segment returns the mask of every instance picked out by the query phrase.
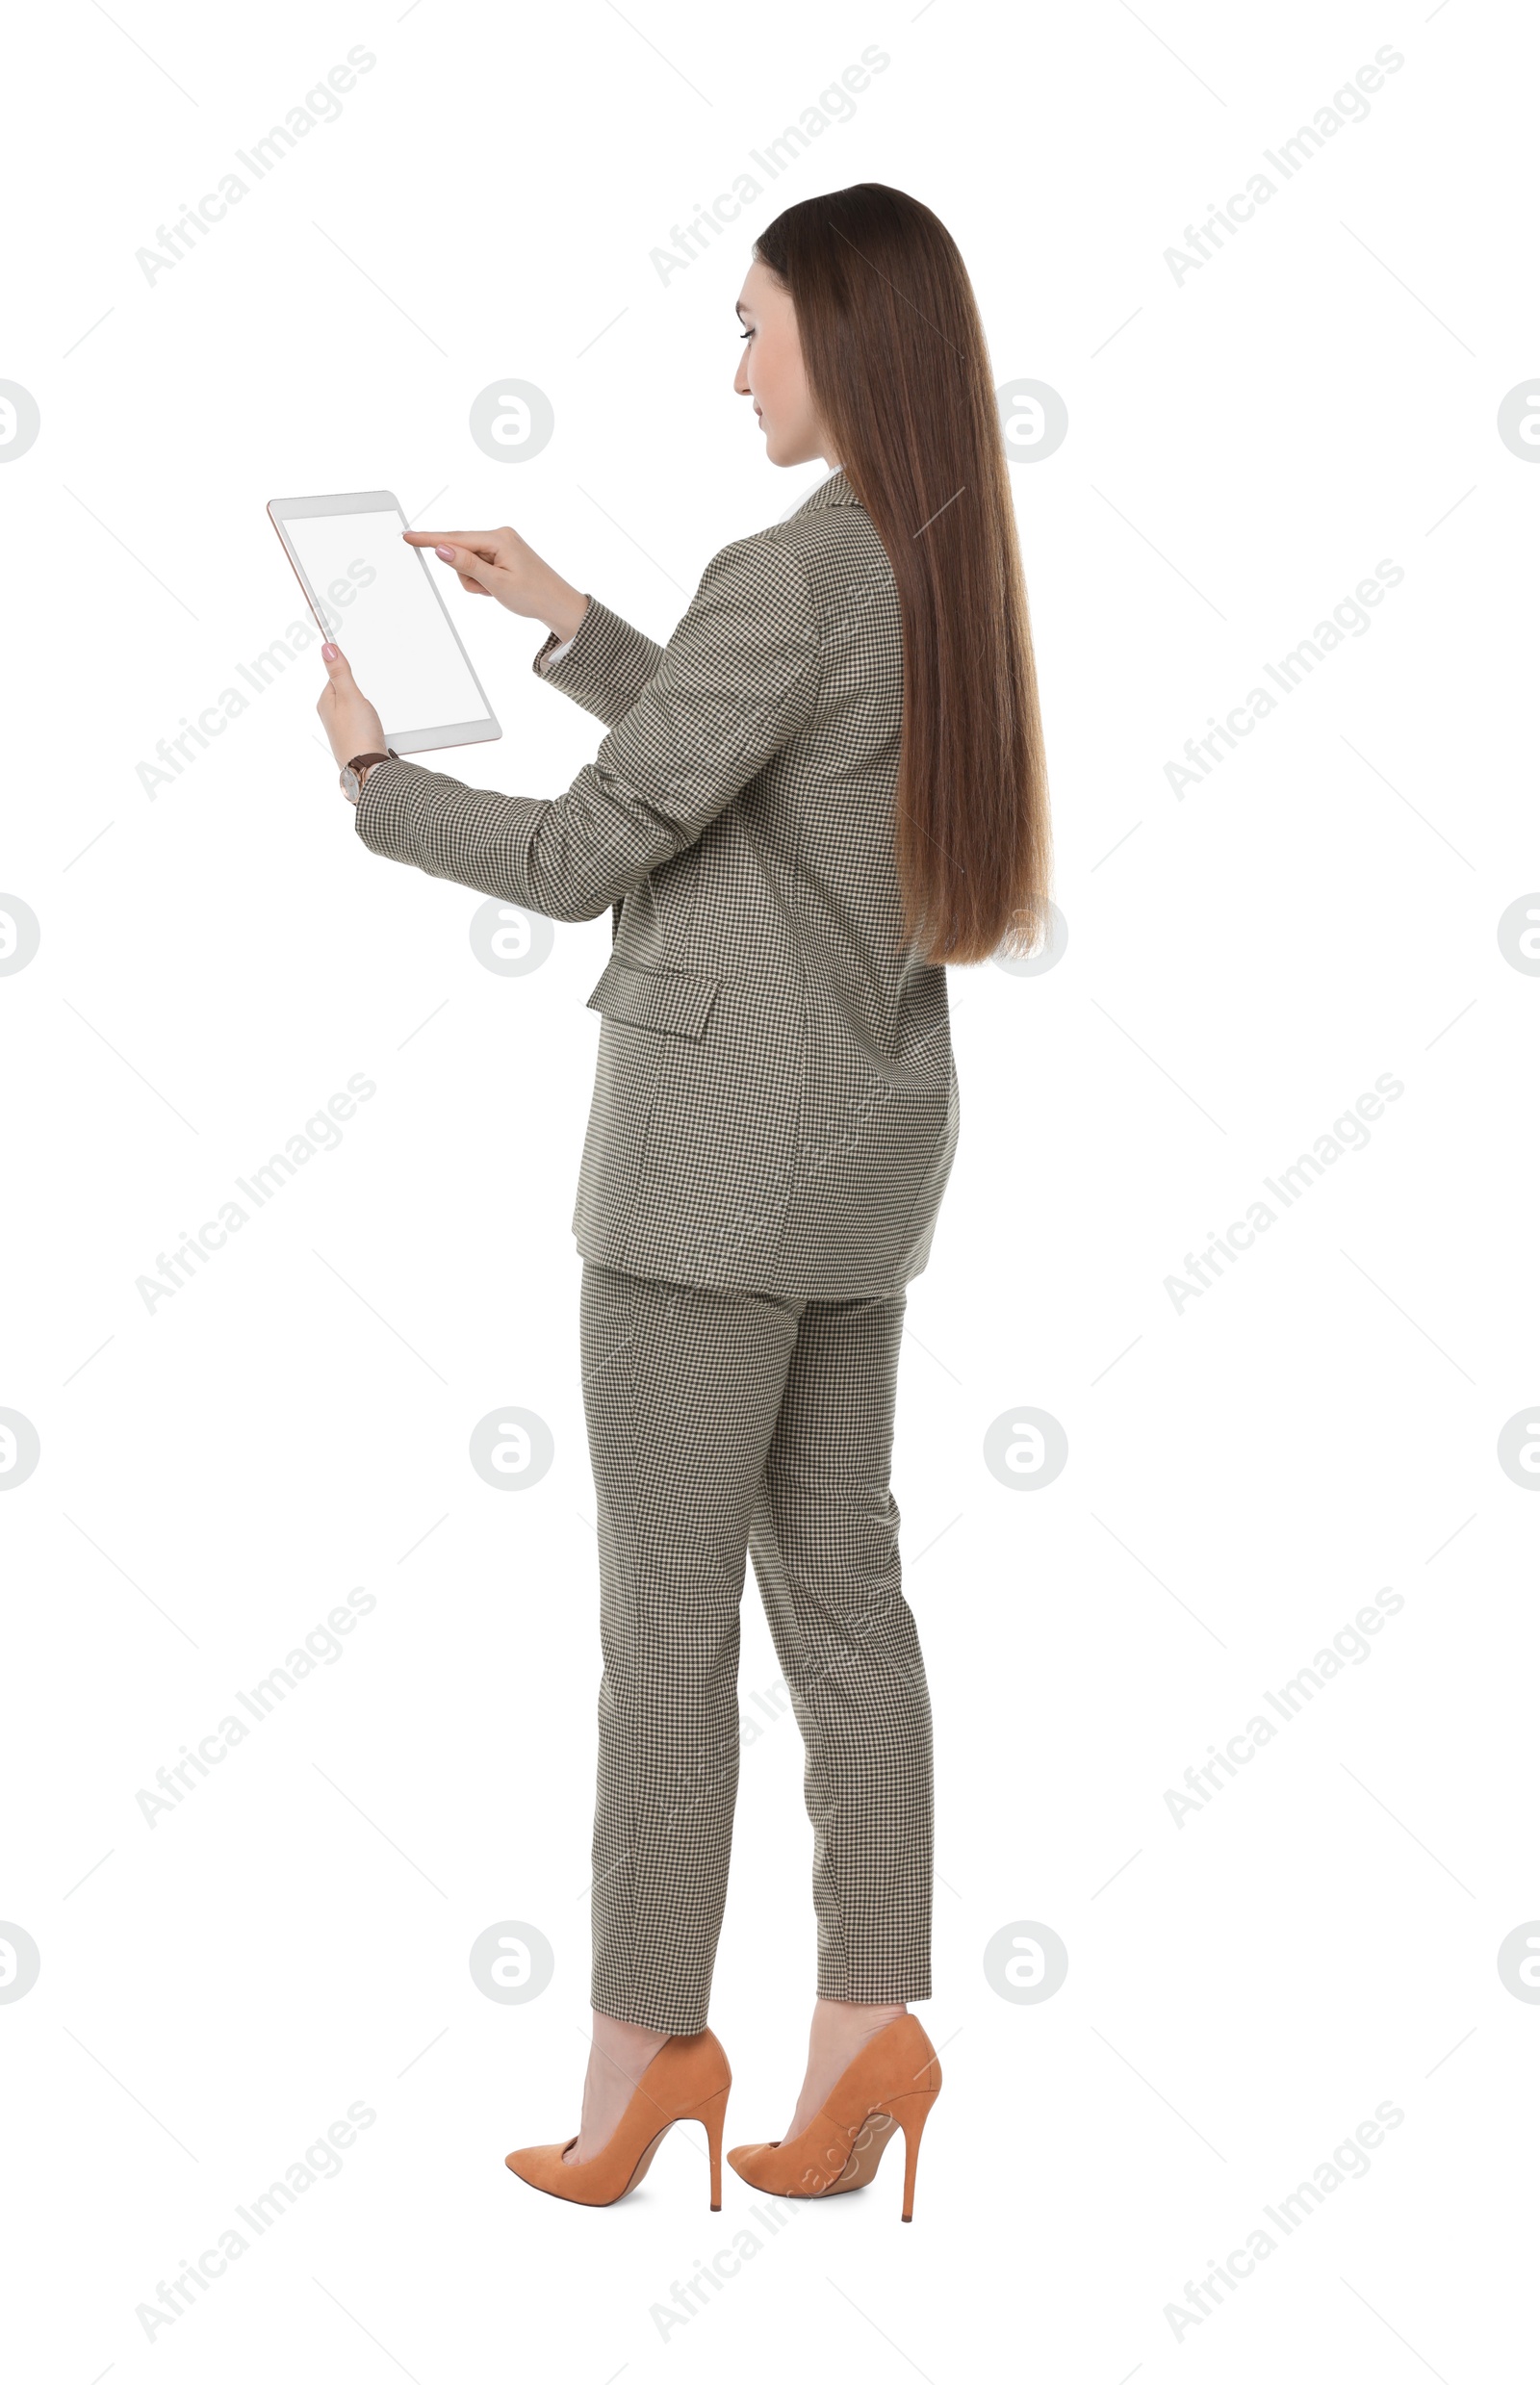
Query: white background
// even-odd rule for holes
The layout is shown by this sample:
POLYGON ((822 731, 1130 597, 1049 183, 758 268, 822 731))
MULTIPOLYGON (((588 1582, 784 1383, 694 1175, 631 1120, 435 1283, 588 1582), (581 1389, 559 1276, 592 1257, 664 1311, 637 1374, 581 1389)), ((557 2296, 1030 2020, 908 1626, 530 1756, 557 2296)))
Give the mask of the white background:
MULTIPOLYGON (((861 8, 208 8, 67 5, 13 27, 5 355, 43 427, 2 470, 9 707, 4 886, 41 921, 37 959, 0 983, 11 1127, 2 1404, 33 1421, 41 1461, 0 1503, 4 1538, 6 1920, 41 1948, 38 1984, 0 2011, 15 2370, 39 2378, 773 2377, 809 2365, 899 2377, 1494 2379, 1531 2336, 1537 2010, 1499 1979, 1499 1943, 1536 1915, 1534 1500, 1497 1464, 1501 1427, 1534 1398, 1534 980, 1503 960, 1496 923, 1538 884, 1531 727, 1534 475, 1497 437, 1499 402, 1533 368, 1534 20, 1515 6, 861 8), (576 583, 663 638, 718 547, 778 517, 819 474, 772 471, 732 380, 750 236, 789 200, 869 177, 914 192, 950 226, 974 276, 997 376, 1044 380, 1069 409, 1058 453, 1013 466, 1050 755, 1065 958, 1042 975, 953 971, 962 1142, 903 1356, 895 1487, 937 1721, 937 1995, 921 2010, 946 2071, 904 2235, 895 2155, 863 2194, 764 2211, 735 2177, 710 2217, 699 2132, 675 2131, 635 2197, 603 2214, 534 2196, 502 2167, 508 2147, 574 2131, 584 2051, 597 1585, 569 1229, 609 922, 562 927, 538 970, 495 975, 469 941, 480 897, 368 854, 319 731, 313 649, 152 795, 140 773, 300 611, 263 504, 275 491, 392 486, 421 527, 517 525, 576 583), (136 1798, 358 1583, 378 1603, 327 1665, 151 1830, 136 1798), (1179 1829, 1166 1796, 1386 1584, 1404 1607, 1279 1738, 1179 1829), (1178 801, 1165 769, 1386 557, 1405 578, 1250 738, 1178 801), (193 1280, 149 1314, 135 1284, 360 1071, 376 1093, 193 1280), (1213 259, 1178 284, 1164 254, 1388 42, 1405 64, 1213 259), (341 107, 153 283, 135 256, 361 42, 376 61, 341 107), (1404 1093, 1212 1289, 1178 1312, 1165 1285, 1387 1071, 1404 1093), (151 2346, 136 2314, 357 2100, 373 2126, 151 2346), (1386 2100, 1405 2116, 1372 2159, 1180 2342, 1166 2313, 1386 2100), (556 1458, 537 1486, 500 1496, 468 1464, 472 1427, 504 1401, 546 1420, 556 1458), (557 429, 538 458, 498 465, 468 435, 472 400, 500 374, 546 391, 557 429), (1018 1402, 1061 1420, 1070 1462, 1043 1491, 1007 1489, 982 1461, 986 1429, 1018 1402), (534 2002, 495 2004, 470 1978, 472 1941, 505 1919, 542 1931, 557 1968, 534 2002), (1039 1921, 1068 1946, 1066 1983, 1039 2005, 996 1993, 982 1956, 998 1930, 1039 1921), (853 109, 773 182, 750 161, 872 44, 888 60, 853 109), (665 283, 652 253, 746 170, 763 195, 665 283), (720 2252, 728 2276, 665 2337, 654 2307, 720 2252)), ((733 1875, 711 2014, 736 2069, 728 2141, 781 2134, 801 2074, 814 1959, 799 1743, 785 1715, 745 1751, 733 1875)), ((529 674, 543 631, 453 589, 449 603, 506 734, 460 767, 511 794, 558 795, 601 730, 529 674)), ((751 1582, 744 1707, 777 1672, 751 1582)))

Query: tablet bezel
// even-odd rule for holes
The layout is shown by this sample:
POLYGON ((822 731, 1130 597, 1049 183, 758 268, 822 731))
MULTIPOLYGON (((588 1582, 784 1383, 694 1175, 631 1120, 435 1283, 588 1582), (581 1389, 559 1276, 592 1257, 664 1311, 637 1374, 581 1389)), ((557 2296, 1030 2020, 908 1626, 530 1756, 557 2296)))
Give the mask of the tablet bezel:
MULTIPOLYGON (((313 589, 286 529, 287 522, 339 514, 394 511, 405 526, 408 519, 398 500, 388 489, 323 496, 269 500, 267 511, 324 640, 342 643, 340 631, 329 627, 320 599, 313 589)), ((482 719, 405 730, 391 729, 374 690, 363 690, 380 710, 388 745, 402 756, 500 738, 501 731, 470 656, 444 602, 442 592, 419 547, 406 547, 416 558, 486 710, 482 719)))

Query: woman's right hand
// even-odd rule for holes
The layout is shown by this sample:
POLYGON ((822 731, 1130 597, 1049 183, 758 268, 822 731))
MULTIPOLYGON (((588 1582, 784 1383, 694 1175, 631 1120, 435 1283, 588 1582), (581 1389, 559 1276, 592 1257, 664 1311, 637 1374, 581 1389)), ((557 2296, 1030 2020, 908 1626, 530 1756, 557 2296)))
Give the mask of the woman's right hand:
POLYGON ((590 600, 560 577, 510 526, 495 529, 440 533, 408 529, 402 534, 409 543, 432 549, 437 556, 455 570, 461 586, 469 592, 488 594, 516 615, 542 621, 561 638, 570 638, 579 625, 590 600))

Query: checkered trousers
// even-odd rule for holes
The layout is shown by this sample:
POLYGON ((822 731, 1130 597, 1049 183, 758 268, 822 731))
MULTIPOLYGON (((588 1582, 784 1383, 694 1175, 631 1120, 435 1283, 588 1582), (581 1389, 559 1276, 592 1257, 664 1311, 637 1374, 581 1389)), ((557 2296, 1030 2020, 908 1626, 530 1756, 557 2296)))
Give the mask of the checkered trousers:
POLYGON ((904 1597, 889 1467, 905 1294, 827 1302, 646 1279, 589 1261, 582 1274, 581 1333, 585 1409, 598 1505, 603 1659, 592 1894, 594 2009, 681 2035, 704 2028, 725 1902, 738 1770, 738 1619, 749 1553, 805 1747, 805 1799, 812 1826, 818 1994, 862 2002, 907 2002, 931 1996, 932 1744, 928 1688, 913 1618, 904 1597))

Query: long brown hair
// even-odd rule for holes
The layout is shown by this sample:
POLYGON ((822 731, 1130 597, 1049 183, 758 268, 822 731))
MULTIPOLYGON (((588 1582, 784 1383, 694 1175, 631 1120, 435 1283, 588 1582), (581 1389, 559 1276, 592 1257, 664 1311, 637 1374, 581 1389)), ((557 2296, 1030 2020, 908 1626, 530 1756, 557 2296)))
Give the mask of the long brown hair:
POLYGON ((937 215, 903 191, 863 182, 789 206, 758 236, 754 252, 791 295, 810 397, 892 565, 902 615, 904 694, 895 836, 906 933, 927 962, 963 963, 1033 949, 1047 931, 1051 844, 1045 762, 1027 602, 1000 419, 977 302, 959 249, 937 215))

